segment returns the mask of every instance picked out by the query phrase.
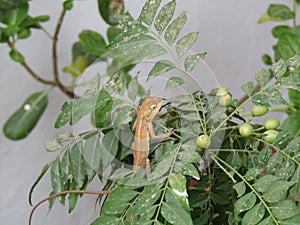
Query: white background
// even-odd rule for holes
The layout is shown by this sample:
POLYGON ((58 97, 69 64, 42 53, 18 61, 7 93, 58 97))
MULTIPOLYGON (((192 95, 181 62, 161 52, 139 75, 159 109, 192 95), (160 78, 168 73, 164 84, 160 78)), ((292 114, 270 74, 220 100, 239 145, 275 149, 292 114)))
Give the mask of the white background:
MULTIPOLYGON (((266 10, 270 3, 292 3, 292 1, 230 0, 205 0, 178 0, 177 14, 184 10, 188 13, 188 31, 199 31, 199 41, 193 48, 194 52, 209 52, 205 60, 221 84, 228 87, 236 99, 241 95, 240 85, 249 80, 254 80, 254 73, 264 67, 261 57, 264 53, 272 53, 272 46, 275 42, 270 33, 274 23, 268 23, 258 26, 257 21, 266 10)), ((27 200, 29 189, 45 164, 56 157, 55 153, 47 153, 44 149, 44 144, 56 136, 69 128, 54 130, 53 125, 62 104, 68 98, 56 89, 49 94, 49 106, 33 132, 24 140, 14 142, 7 139, 0 133, 0 174, 1 178, 0 193, 0 225, 10 224, 19 225, 26 224, 30 210, 27 200)), ((1 97, 0 124, 1 128, 8 118, 30 94, 45 89, 43 85, 34 81, 21 66, 11 61, 8 56, 9 48, 1 44, 0 49, 0 83, 1 97)), ((69 64, 71 59, 70 54, 70 48, 74 42, 78 40, 77 34, 83 29, 93 29, 103 34, 106 32, 106 25, 100 18, 97 8, 97 1, 75 1, 74 9, 67 13, 59 39, 59 64, 60 68, 69 64)), ((94 211, 95 196, 85 196, 79 200, 75 210, 70 216, 67 212, 67 207, 56 204, 51 212, 47 216, 47 203, 40 207, 34 215, 33 224, 53 225, 68 224, 89 224, 97 215, 98 210, 94 211)), ((52 79, 51 54, 51 44, 48 38, 41 32, 34 31, 29 40, 23 41, 18 46, 25 56, 28 63, 40 74, 45 78, 52 79)), ((30 4, 30 14, 34 16, 42 14, 51 14, 51 20, 44 25, 51 34, 61 9, 62 0, 33 0, 30 4)), ((50 194, 51 189, 49 182, 49 176, 47 175, 38 186, 33 196, 34 203, 50 194)), ((127 0, 126 7, 133 15, 137 16, 144 1, 138 0, 127 0)), ((98 184, 93 184, 89 189, 98 189, 98 184)))

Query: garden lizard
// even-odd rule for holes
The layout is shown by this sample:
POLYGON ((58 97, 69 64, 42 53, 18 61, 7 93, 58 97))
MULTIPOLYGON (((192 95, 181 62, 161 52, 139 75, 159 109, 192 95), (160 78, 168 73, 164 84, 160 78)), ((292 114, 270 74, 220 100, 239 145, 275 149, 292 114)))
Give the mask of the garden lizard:
POLYGON ((133 164, 133 171, 137 171, 140 167, 146 167, 146 176, 149 176, 150 172, 150 160, 148 159, 149 151, 149 135, 153 139, 164 139, 169 137, 174 131, 171 131, 165 134, 161 135, 155 135, 153 130, 152 121, 160 109, 162 105, 163 101, 162 99, 157 97, 149 96, 145 100, 139 108, 138 111, 137 118, 133 127, 135 130, 134 142, 132 145, 134 161, 133 164))

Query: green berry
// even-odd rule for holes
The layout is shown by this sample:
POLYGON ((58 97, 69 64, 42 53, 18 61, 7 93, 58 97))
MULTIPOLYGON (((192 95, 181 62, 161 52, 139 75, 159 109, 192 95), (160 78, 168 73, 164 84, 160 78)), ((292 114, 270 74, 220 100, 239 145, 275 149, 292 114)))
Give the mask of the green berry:
POLYGON ((243 124, 239 127, 239 132, 243 137, 247 137, 253 134, 253 126, 247 123, 243 124))
POLYGON ((210 137, 208 135, 204 134, 202 135, 200 135, 197 139, 197 143, 199 147, 199 148, 204 149, 208 148, 209 147, 211 143, 210 142, 210 137))
POLYGON ((275 139, 278 134, 278 131, 274 130, 268 130, 263 133, 265 136, 263 138, 266 142, 270 143, 270 144, 274 142, 275 139))
POLYGON ((225 95, 229 93, 227 88, 223 86, 219 88, 216 94, 216 96, 221 96, 225 95))
POLYGON ((263 106, 255 105, 252 107, 252 114, 255 116, 262 116, 266 114, 269 110, 267 106, 263 106))
POLYGON ((219 105, 223 106, 228 107, 231 105, 232 98, 230 94, 229 93, 221 96, 220 95, 219 101, 219 105))
POLYGON ((265 129, 269 130, 273 130, 277 128, 278 126, 279 128, 280 122, 277 118, 267 118, 269 119, 265 120, 264 125, 265 129))

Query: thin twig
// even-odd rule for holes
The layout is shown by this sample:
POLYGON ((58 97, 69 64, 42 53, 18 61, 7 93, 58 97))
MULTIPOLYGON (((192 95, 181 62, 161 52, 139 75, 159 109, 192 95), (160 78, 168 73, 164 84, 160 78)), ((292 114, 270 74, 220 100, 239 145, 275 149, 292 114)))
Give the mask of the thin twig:
POLYGON ((66 191, 60 192, 50 196, 42 200, 35 205, 32 209, 30 213, 28 224, 31 225, 32 218, 35 211, 40 205, 47 201, 51 200, 51 199, 59 197, 63 195, 72 194, 84 194, 99 195, 103 195, 108 194, 112 192, 112 190, 101 191, 97 191, 81 190, 68 190, 66 191))
MULTIPOLYGON (((33 69, 24 61, 20 63, 33 78, 38 81, 42 83, 47 85, 56 86, 56 83, 53 81, 47 80, 41 77, 33 71, 33 69)), ((8 44, 11 50, 15 49, 14 48, 14 46, 12 42, 8 42, 8 44)))
POLYGON ((56 83, 54 81, 50 81, 42 78, 35 73, 28 64, 25 61, 21 63, 21 64, 33 78, 42 83, 47 85, 56 86, 56 83))
POLYGON ((59 78, 58 66, 57 57, 57 45, 58 37, 62 23, 66 13, 66 11, 67 10, 63 9, 57 22, 53 38, 52 47, 52 52, 53 70, 55 83, 56 83, 58 88, 60 89, 65 93, 71 98, 75 98, 75 96, 74 92, 70 90, 62 84, 59 78))

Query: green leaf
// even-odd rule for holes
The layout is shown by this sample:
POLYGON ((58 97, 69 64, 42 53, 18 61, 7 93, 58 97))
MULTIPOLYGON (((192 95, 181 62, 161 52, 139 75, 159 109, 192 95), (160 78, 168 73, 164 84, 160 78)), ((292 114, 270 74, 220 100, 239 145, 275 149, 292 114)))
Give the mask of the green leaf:
POLYGON ((300 74, 293 74, 292 76, 290 75, 291 76, 286 76, 279 78, 278 79, 278 85, 280 88, 293 89, 299 90, 300 88, 300 74))
POLYGON ((284 151, 287 153, 295 153, 299 151, 300 151, 300 137, 295 137, 297 138, 292 139, 285 148, 284 151))
POLYGON ((276 152, 276 153, 272 155, 270 159, 268 161, 266 167, 267 172, 272 173, 278 168, 281 166, 284 159, 283 155, 279 152, 276 152))
POLYGON ((260 222, 258 225, 274 225, 274 223, 272 217, 267 217, 267 218, 260 222))
POLYGON ((274 64, 271 66, 271 70, 273 71, 275 77, 278 78, 282 77, 285 73, 287 69, 287 67, 285 61, 282 59, 279 60, 274 64))
POLYGON ((265 95, 266 95, 269 102, 275 104, 281 104, 286 105, 287 103, 282 96, 279 90, 275 88, 270 88, 265 91, 265 95))
POLYGON ((178 205, 178 206, 183 208, 187 213, 190 213, 190 209, 187 197, 187 193, 186 191, 182 192, 180 192, 175 189, 167 189, 166 193, 165 194, 165 200, 168 204, 173 205, 178 205))
POLYGON ((50 170, 50 174, 52 187, 54 193, 58 193, 62 191, 64 191, 64 186, 62 181, 61 178, 60 161, 59 156, 57 156, 55 160, 52 162, 50 170))
POLYGON ((126 30, 131 27, 133 23, 136 23, 134 18, 133 17, 127 10, 126 12, 120 15, 119 18, 119 23, 121 27, 124 30, 122 31, 126 30))
POLYGON ((110 42, 115 39, 118 35, 122 33, 122 29, 115 27, 109 27, 107 30, 107 37, 109 42, 110 42))
POLYGON ((248 82, 242 85, 241 89, 242 87, 242 89, 246 95, 251 96, 254 90, 254 83, 251 81, 248 82))
POLYGON ((40 27, 39 23, 42 22, 46 22, 50 20, 50 16, 46 15, 40 15, 42 16, 33 17, 27 16, 27 17, 22 23, 20 26, 23 28, 32 28, 30 27, 38 28, 40 27))
POLYGON ((71 0, 66 0, 63 2, 63 6, 65 10, 71 10, 73 7, 73 1, 71 0))
POLYGON ((77 188, 79 188, 80 189, 83 185, 85 181, 86 177, 85 161, 84 160, 80 151, 81 151, 82 147, 82 143, 80 142, 79 142, 75 144, 74 145, 71 149, 70 153, 71 169, 72 174, 74 179, 77 184, 77 188))
POLYGON ((176 19, 172 21, 172 23, 168 26, 164 35, 165 39, 169 45, 173 45, 173 44, 177 38, 180 32, 185 24, 187 20, 187 17, 185 12, 184 12, 180 14, 176 19))
POLYGON ((175 88, 182 85, 183 83, 184 85, 184 82, 182 78, 174 76, 174 77, 169 78, 166 84, 165 90, 166 88, 166 90, 175 88))
MULTIPOLYGON (((275 173, 275 175, 282 179, 286 179, 285 180, 291 177, 293 174, 295 170, 295 166, 294 162, 288 159, 286 159, 284 163, 282 165, 275 173)), ((298 149, 299 151, 299 148, 298 149)))
POLYGON ((12 49, 9 53, 10 58, 14 61, 19 63, 23 63, 24 61, 25 60, 23 55, 18 51, 14 49, 12 49))
POLYGON ((299 225, 300 218, 300 214, 298 213, 299 214, 289 219, 282 221, 281 222, 282 225, 299 225))
POLYGON ((269 106, 268 99, 266 95, 262 93, 260 94, 254 94, 252 97, 251 102, 256 105, 258 105, 269 106))
POLYGON ((63 156, 61 160, 60 167, 61 175, 61 179, 64 185, 66 186, 68 183, 70 173, 71 174, 70 170, 71 172, 70 163, 70 155, 69 151, 66 151, 63 156))
POLYGON ((133 77, 128 86, 128 95, 130 99, 134 102, 138 94, 138 88, 139 84, 138 79, 138 75, 134 77, 133 77))
POLYGON ((47 163, 43 168, 41 172, 30 189, 28 197, 28 201, 31 206, 32 206, 32 195, 35 188, 39 182, 48 170, 49 169, 51 164, 47 163))
POLYGON ((271 4, 268 9, 268 11, 267 11, 269 16, 275 18, 280 18, 284 20, 288 20, 293 18, 294 17, 294 13, 290 10, 288 6, 281 4, 271 4))
POLYGON ((120 218, 116 217, 118 216, 106 215, 101 215, 101 217, 99 217, 90 224, 93 225, 104 225, 102 224, 109 225, 115 225, 120 223, 120 218))
MULTIPOLYGON (((73 194, 69 194, 68 198, 69 208, 68 212, 69 214, 74 210, 76 205, 78 201, 78 197, 79 195, 75 193, 71 193, 73 194)), ((68 188, 71 190, 75 190, 78 189, 78 186, 76 182, 74 181, 72 181, 68 188)))
POLYGON ((148 25, 150 26, 152 23, 159 7, 161 2, 161 0, 147 0, 143 7, 139 17, 139 21, 140 20, 144 22, 148 25))
POLYGON ((118 24, 118 16, 123 13, 124 9, 124 3, 123 1, 109 0, 98 0, 98 9, 102 18, 104 19, 104 21, 110 25, 114 26, 118 24))
POLYGON ((20 29, 20 31, 18 33, 18 39, 24 39, 28 38, 31 34, 31 33, 30 29, 28 29, 24 28, 26 29, 20 29))
POLYGON ((172 190, 176 190, 178 192, 183 193, 183 196, 185 192, 186 194, 186 180, 185 176, 184 176, 181 174, 172 174, 169 178, 169 184, 172 189, 172 190))
POLYGON ((174 224, 179 224, 192 225, 193 223, 191 218, 189 214, 181 207, 180 206, 167 203, 163 203, 161 209, 161 213, 162 215, 169 223, 174 224))
MULTIPOLYGON (((128 49, 129 47, 127 46, 131 46, 132 49, 137 44, 141 45, 150 44, 154 42, 156 40, 152 37, 145 34, 148 32, 147 28, 143 25, 134 21, 128 28, 124 30, 112 40, 111 41, 109 47, 108 45, 109 50, 113 50, 116 52, 116 49, 120 48, 119 52, 120 52, 124 49, 126 49, 126 46, 122 48, 122 45, 131 43, 131 45, 126 45, 128 49)), ((121 53, 115 53, 112 55, 122 55, 121 53)), ((123 52, 123 55, 126 55, 126 53, 124 54, 123 52)))
POLYGON ((170 22, 174 14, 176 6, 176 2, 177 1, 173 0, 169 2, 162 7, 155 20, 154 25, 159 34, 161 34, 164 30, 166 27, 170 22))
POLYGON ((253 185, 256 190, 260 192, 264 192, 271 186, 273 186, 273 183, 278 180, 279 180, 279 178, 275 176, 271 175, 266 175, 262 177, 253 184, 255 185, 253 185))
POLYGON ((20 108, 8 119, 4 125, 3 130, 4 134, 10 139, 17 140, 25 138, 32 130, 35 126, 39 119, 42 115, 48 103, 47 92, 36 92, 27 98, 20 108))
POLYGON ((299 209, 296 205, 294 201, 290 200, 284 200, 274 204, 271 208, 273 213, 276 217, 277 218, 281 220, 283 219, 287 219, 299 214, 299 209))
POLYGON ((123 187, 117 187, 113 189, 113 190, 109 195, 105 203, 102 208, 103 213, 107 215, 111 215, 118 214, 122 213, 125 208, 130 204, 129 201, 136 197, 139 193, 137 191, 123 187))
POLYGON ((118 111, 118 112, 114 120, 114 125, 116 126, 120 126, 123 122, 124 124, 124 120, 127 119, 130 114, 133 110, 132 106, 127 105, 123 107, 118 111))
POLYGON ((259 222, 260 222, 263 217, 264 217, 265 211, 265 206, 262 204, 260 203, 258 204, 248 211, 247 211, 242 220, 242 225, 255 225, 259 222))
POLYGON ((274 46, 276 52, 277 51, 280 55, 280 57, 284 59, 285 60, 287 60, 295 55, 295 54, 300 53, 300 41, 298 37, 295 34, 289 33, 287 34, 286 34, 281 37, 280 38, 276 46, 274 46))
POLYGON ((174 168, 174 172, 178 173, 182 173, 184 175, 192 177, 196 179, 200 179, 199 173, 197 168, 192 164, 187 162, 181 161, 183 162, 178 162, 176 163, 174 168))
POLYGON ((179 40, 177 41, 176 46, 176 51, 179 58, 185 54, 194 44, 196 41, 198 37, 198 32, 191 32, 183 37, 179 40))
POLYGON ((191 55, 186 57, 185 60, 184 64, 186 72, 190 72, 195 68, 198 63, 204 59, 207 53, 205 51, 204 53, 194 54, 196 55, 191 55))
POLYGON ((149 79, 157 76, 161 74, 165 73, 170 70, 175 68, 175 65, 171 62, 167 60, 159 60, 159 61, 155 63, 155 64, 152 68, 149 74, 148 73, 148 78, 146 79, 149 79))
POLYGON ((115 73, 121 69, 133 64, 140 62, 147 61, 151 60, 157 57, 167 53, 167 51, 165 48, 158 44, 153 44, 153 40, 149 40, 151 41, 144 41, 132 43, 120 46, 108 53, 107 56, 115 58, 118 60, 118 66, 110 72, 115 73))
POLYGON ((274 37, 279 39, 280 38, 284 35, 288 33, 293 33, 293 32, 290 26, 285 25, 281 25, 279 26, 275 26, 272 30, 272 34, 274 37))
POLYGON ((55 123, 55 128, 59 128, 63 126, 69 122, 71 126, 72 125, 73 125, 86 115, 92 112, 96 109, 104 105, 110 100, 111 100, 110 96, 106 93, 104 92, 100 92, 100 93, 96 95, 92 95, 91 97, 84 97, 70 101, 71 102, 65 102, 61 108, 61 112, 58 117, 55 123))
POLYGON ((102 35, 94 31, 90 30, 83 30, 79 35, 80 42, 86 51, 95 56, 99 57, 103 55, 106 51, 106 45, 105 40, 102 35))
POLYGON ((243 196, 246 190, 246 187, 244 182, 239 182, 234 185, 233 186, 233 187, 236 191, 238 195, 237 197, 239 198, 239 197, 243 196))
POLYGON ((101 157, 100 150, 100 139, 98 134, 97 133, 88 139, 86 141, 82 150, 82 153, 83 157, 87 163, 94 171, 99 172, 100 161, 101 157))
POLYGON ((281 129, 289 132, 293 135, 299 135, 300 127, 300 111, 296 111, 292 113, 288 115, 288 116, 284 121, 281 127, 281 129))
POLYGON ((262 59, 265 64, 266 65, 271 66, 273 63, 272 59, 268 54, 264 54, 262 57, 262 59))
POLYGON ((108 100, 106 104, 101 106, 102 107, 97 108, 92 115, 93 116, 92 120, 94 125, 98 128, 108 127, 111 123, 112 117, 112 112, 111 112, 115 103, 113 100, 108 100))
POLYGON ((78 56, 72 63, 72 64, 68 66, 63 68, 63 72, 70 73, 73 77, 77 77, 82 76, 85 70, 88 65, 88 59, 86 57, 82 56, 78 56))
POLYGON ((295 106, 300 109, 300 91, 298 90, 293 89, 289 89, 288 92, 290 102, 295 106))
MULTIPOLYGON (((189 148, 192 150, 188 150, 182 151, 178 153, 178 157, 181 161, 189 163, 200 163, 202 161, 201 157, 197 151, 193 151, 196 149, 196 145, 194 145, 193 143, 197 144, 195 139, 193 139, 191 145, 185 147, 189 148)), ((182 149, 184 146, 185 145, 182 145, 182 149)))
POLYGON ((235 206, 235 210, 238 212, 236 213, 240 213, 250 209, 255 205, 256 199, 256 195, 254 193, 250 192, 242 197, 236 201, 235 206))
MULTIPOLYGON (((130 216, 129 215, 139 215, 138 220, 138 222, 141 222, 141 220, 149 221, 152 217, 157 209, 158 205, 153 205, 159 198, 161 196, 162 190, 160 189, 160 185, 156 184, 152 184, 154 185, 149 185, 145 187, 144 187, 143 191, 139 194, 139 196, 136 200, 134 205, 132 205, 127 214, 129 217, 128 220, 134 223, 135 221, 130 220, 130 216)), ((152 223, 153 222, 149 223, 152 224, 152 223)))
POLYGON ((268 82, 270 78, 270 72, 264 69, 261 70, 256 73, 256 80, 261 87, 264 87, 268 82))
POLYGON ((5 15, 2 21, 5 24, 11 26, 17 26, 21 24, 25 19, 27 17, 28 9, 29 8, 28 3, 24 3, 15 8, 7 9, 9 10, 5 12, 5 15))
POLYGON ((105 135, 102 142, 103 144, 101 147, 101 156, 102 166, 102 170, 105 171, 110 164, 115 158, 118 151, 118 142, 119 144, 118 136, 114 133, 117 131, 113 130, 109 132, 105 134, 105 135))
POLYGON ((271 186, 268 187, 264 193, 263 197, 265 201, 266 201, 269 203, 275 203, 286 198, 287 192, 287 191, 292 184, 293 186, 293 183, 286 181, 280 180, 276 180, 278 181, 273 182, 271 186))
POLYGON ((118 180, 127 176, 128 175, 133 173, 133 170, 132 169, 122 168, 118 168, 117 170, 113 172, 113 173, 109 178, 110 180, 114 180, 112 181, 118 180))
POLYGON ((267 12, 263 14, 258 21, 259 25, 260 24, 270 21, 275 21, 280 22, 284 21, 284 20, 278 17, 271 17, 267 12))

